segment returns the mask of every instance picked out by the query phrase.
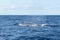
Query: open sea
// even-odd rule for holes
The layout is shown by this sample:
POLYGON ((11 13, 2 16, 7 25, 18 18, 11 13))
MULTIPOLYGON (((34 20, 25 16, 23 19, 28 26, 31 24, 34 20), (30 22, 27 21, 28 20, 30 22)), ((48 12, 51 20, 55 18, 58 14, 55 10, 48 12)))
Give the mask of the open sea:
POLYGON ((0 15, 0 40, 60 40, 60 16, 55 15, 55 16, 53 15, 49 16, 51 15, 46 16, 48 15, 43 16, 45 15, 36 16, 38 15, 33 16, 35 15, 0 15), (38 24, 54 24, 51 26, 52 25, 48 26, 42 26, 44 27, 40 26, 34 26, 36 27, 30 26, 20 26, 16 25, 19 23, 30 23, 35 24, 33 23, 38 24), (56 24, 58 25, 55 25, 56 24))

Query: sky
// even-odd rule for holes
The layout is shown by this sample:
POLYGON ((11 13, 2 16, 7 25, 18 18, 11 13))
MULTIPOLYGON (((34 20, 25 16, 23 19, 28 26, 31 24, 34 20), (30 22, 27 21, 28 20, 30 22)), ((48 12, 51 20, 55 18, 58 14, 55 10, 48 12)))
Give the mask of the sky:
POLYGON ((0 0, 0 15, 60 15, 60 0, 0 0))

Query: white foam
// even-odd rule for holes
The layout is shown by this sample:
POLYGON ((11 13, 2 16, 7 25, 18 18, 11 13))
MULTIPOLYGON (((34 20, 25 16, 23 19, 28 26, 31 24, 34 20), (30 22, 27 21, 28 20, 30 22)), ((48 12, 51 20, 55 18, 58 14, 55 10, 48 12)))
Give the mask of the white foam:
POLYGON ((20 26, 27 26, 27 24, 17 24, 20 26))
POLYGON ((41 26, 46 26, 48 24, 41 24, 41 26))

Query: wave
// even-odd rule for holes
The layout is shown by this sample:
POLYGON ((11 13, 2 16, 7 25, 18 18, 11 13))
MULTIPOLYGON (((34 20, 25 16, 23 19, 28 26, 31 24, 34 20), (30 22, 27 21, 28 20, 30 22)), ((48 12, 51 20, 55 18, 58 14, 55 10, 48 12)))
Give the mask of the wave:
POLYGON ((12 40, 54 40, 52 38, 44 37, 37 36, 33 37, 23 36, 19 36, 21 37, 17 37, 12 40))

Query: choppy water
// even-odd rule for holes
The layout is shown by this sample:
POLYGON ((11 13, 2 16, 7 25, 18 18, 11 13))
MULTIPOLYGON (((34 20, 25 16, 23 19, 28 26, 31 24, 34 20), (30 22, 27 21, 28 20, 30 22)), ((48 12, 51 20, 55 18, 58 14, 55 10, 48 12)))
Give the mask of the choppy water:
POLYGON ((24 23, 22 22, 26 23, 30 23, 43 24, 59 24, 60 25, 60 16, 32 16, 34 15, 30 16, 26 16, 22 15, 18 16, 17 15, 13 16, 12 15, 8 16, 1 15, 0 18, 0 40, 60 40, 60 26, 56 25, 58 26, 56 26, 52 25, 54 26, 42 26, 44 27, 38 26, 34 27, 30 26, 22 26, 24 27, 16 25, 18 23, 24 23))

